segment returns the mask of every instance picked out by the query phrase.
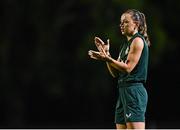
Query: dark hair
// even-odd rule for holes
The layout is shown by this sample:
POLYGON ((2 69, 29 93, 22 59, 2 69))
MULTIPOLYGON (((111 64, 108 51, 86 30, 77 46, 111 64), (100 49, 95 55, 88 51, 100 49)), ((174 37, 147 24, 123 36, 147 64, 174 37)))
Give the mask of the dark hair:
POLYGON ((144 36, 145 39, 149 47, 150 45, 150 43, 149 38, 147 34, 147 28, 145 15, 141 12, 137 10, 133 9, 129 9, 124 13, 128 13, 132 15, 132 18, 133 20, 138 22, 139 24, 138 32, 143 36, 144 36))

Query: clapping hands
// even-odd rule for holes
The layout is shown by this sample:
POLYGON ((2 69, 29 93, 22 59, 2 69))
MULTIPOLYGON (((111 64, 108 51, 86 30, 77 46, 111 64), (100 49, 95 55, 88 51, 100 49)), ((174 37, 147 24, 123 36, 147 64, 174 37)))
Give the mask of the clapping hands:
POLYGON ((91 58, 98 60, 108 61, 110 58, 109 49, 110 47, 109 40, 108 38, 107 43, 104 43, 99 37, 95 37, 94 41, 96 46, 98 50, 99 51, 90 50, 89 49, 88 54, 90 57, 91 58))

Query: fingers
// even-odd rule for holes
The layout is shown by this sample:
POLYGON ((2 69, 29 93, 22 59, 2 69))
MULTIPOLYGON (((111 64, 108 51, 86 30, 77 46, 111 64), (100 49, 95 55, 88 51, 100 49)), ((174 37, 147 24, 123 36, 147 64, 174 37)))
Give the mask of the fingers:
POLYGON ((110 40, 108 39, 107 39, 107 43, 108 45, 110 40))
POLYGON ((98 51, 89 50, 88 53, 89 56, 94 59, 101 59, 105 58, 108 54, 109 50, 109 41, 110 41, 108 38, 106 43, 104 43, 99 37, 95 37, 94 39, 96 47, 97 47, 98 51))
POLYGON ((88 54, 90 57, 91 58, 98 60, 102 60, 105 56, 103 52, 99 52, 91 50, 90 51, 89 49, 88 54))
POLYGON ((95 51, 91 50, 89 50, 88 53, 89 56, 92 57, 99 57, 100 56, 100 52, 95 51))
POLYGON ((104 43, 99 37, 95 37, 94 40, 96 46, 99 51, 103 51, 101 49, 104 44, 104 43))
POLYGON ((101 45, 100 47, 100 51, 101 49, 100 53, 101 51, 105 56, 106 54, 106 53, 103 47, 101 45))
POLYGON ((99 54, 101 53, 96 51, 90 50, 88 52, 89 55, 95 54, 99 54))
POLYGON ((97 48, 99 51, 104 53, 105 52, 103 46, 104 45, 106 44, 98 37, 95 37, 95 44, 97 47, 97 48))
POLYGON ((95 39, 94 39, 96 44, 99 44, 104 45, 104 43, 99 37, 95 37, 95 39))
POLYGON ((95 57, 92 55, 89 57, 96 60, 100 59, 96 57, 95 57))
POLYGON ((109 46, 109 41, 111 40, 107 39, 107 43, 109 46))
POLYGON ((94 50, 89 50, 88 53, 90 55, 92 55, 92 51, 94 50))

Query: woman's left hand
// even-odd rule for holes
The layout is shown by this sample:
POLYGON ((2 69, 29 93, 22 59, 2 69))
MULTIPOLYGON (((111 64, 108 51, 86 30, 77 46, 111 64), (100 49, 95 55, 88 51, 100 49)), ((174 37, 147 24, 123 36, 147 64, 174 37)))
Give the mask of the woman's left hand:
POLYGON ((104 50, 102 52, 92 51, 94 50, 90 50, 89 49, 88 54, 90 57, 91 58, 98 60, 106 61, 110 61, 111 59, 111 57, 106 54, 104 50))

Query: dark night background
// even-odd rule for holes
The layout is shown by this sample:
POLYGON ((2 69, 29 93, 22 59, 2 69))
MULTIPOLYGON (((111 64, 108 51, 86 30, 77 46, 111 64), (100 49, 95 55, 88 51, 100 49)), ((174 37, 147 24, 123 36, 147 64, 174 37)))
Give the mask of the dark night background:
POLYGON ((179 22, 179 16, 180 0, 169 0, 159 1, 153 0, 91 0, 1 0, 0 3, 0 99, 0 128, 115 128, 114 122, 114 111, 117 93, 116 92, 117 79, 113 79, 108 72, 105 63, 93 60, 88 57, 87 53, 89 49, 96 49, 94 43, 94 37, 98 36, 105 40, 110 37, 111 45, 111 54, 115 59, 118 54, 120 45, 123 39, 118 28, 120 16, 126 10, 130 8, 135 8, 145 13, 148 27, 148 32, 152 45, 150 49, 150 60, 148 80, 146 87, 149 95, 149 101, 146 116, 146 124, 147 128, 180 128, 180 115, 179 98, 180 84, 179 75, 180 71, 179 66, 179 32, 180 27, 179 22))

